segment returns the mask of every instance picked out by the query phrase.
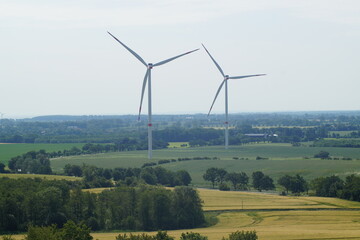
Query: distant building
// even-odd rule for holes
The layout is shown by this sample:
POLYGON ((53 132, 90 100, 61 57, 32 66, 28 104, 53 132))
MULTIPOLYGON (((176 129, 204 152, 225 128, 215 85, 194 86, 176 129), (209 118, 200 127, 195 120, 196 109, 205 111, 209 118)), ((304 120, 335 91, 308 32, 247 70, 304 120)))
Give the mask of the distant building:
POLYGON ((278 135, 276 134, 244 134, 245 136, 252 137, 261 137, 265 138, 270 137, 278 137, 278 135))

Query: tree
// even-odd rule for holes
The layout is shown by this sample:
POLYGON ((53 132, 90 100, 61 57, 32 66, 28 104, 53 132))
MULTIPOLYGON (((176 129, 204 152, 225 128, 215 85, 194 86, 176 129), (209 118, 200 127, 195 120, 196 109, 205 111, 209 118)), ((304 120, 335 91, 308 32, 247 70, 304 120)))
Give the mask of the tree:
POLYGON ((6 172, 5 169, 5 164, 4 164, 0 162, 0 173, 5 173, 6 172))
POLYGON ((293 178, 291 184, 291 189, 290 189, 292 193, 294 193, 298 194, 304 192, 308 190, 308 185, 306 181, 303 177, 298 174, 294 177, 293 178))
POLYGON ((176 172, 176 177, 179 181, 181 184, 182 185, 187 186, 191 183, 192 179, 190 175, 187 171, 183 170, 180 170, 176 172))
POLYGON ((241 189, 246 189, 246 186, 248 183, 249 178, 246 173, 242 172, 238 173, 234 172, 227 174, 225 180, 231 182, 232 184, 234 189, 236 190, 240 188, 241 189))
POLYGON ((260 171, 257 171, 252 173, 253 187, 258 190, 261 191, 262 187, 262 179, 264 178, 264 174, 260 171))
POLYGON ((360 177, 355 175, 349 175, 351 176, 347 176, 345 182, 344 187, 341 193, 341 195, 340 197, 348 200, 355 201, 360 201, 360 177))
POLYGON ((259 191, 266 190, 271 190, 275 188, 275 186, 273 183, 273 179, 272 179, 268 176, 264 175, 261 171, 256 171, 258 172, 253 172, 252 176, 253 180, 253 187, 259 191))
POLYGON ((261 181, 261 188, 264 190, 271 190, 275 189, 275 185, 273 183, 273 179, 266 175, 265 175, 261 181))
POLYGON ((330 153, 325 151, 321 151, 313 156, 315 157, 313 158, 318 158, 325 159, 329 158, 330 154, 330 153))
POLYGON ((215 188, 215 183, 217 180, 218 179, 217 168, 212 167, 212 168, 207 169, 204 175, 203 174, 203 179, 206 181, 210 181, 212 184, 213 188, 215 188))
POLYGON ((222 184, 225 179, 226 175, 227 175, 227 171, 226 170, 222 168, 218 168, 217 171, 217 179, 220 184, 222 184))
POLYGON ((176 224, 178 228, 193 228, 202 225, 205 221, 204 215, 202 209, 202 202, 196 190, 193 189, 193 188, 181 186, 182 187, 175 187, 174 191, 173 206, 174 215, 176 218, 176 224))
POLYGON ((337 176, 331 176, 329 177, 320 177, 315 179, 311 181, 311 185, 312 187, 315 191, 316 196, 329 197, 338 197, 340 196, 340 192, 344 187, 344 182, 337 176))
POLYGON ((292 177, 290 175, 286 175, 281 177, 278 179, 278 184, 284 187, 287 193, 288 193, 289 189, 290 191, 292 181, 292 177))
POLYGON ((56 225, 41 227, 29 226, 27 234, 24 240, 91 240, 94 238, 90 234, 90 228, 83 224, 76 224, 71 220, 66 223, 62 229, 57 228, 56 225))
POLYGON ((56 225, 54 225, 43 227, 38 227, 32 226, 30 225, 28 229, 27 235, 25 236, 25 240, 62 240, 60 233, 57 228, 56 225))
POLYGON ((64 240, 92 240, 93 238, 90 234, 90 228, 88 227, 84 224, 76 224, 72 221, 71 220, 67 222, 61 230, 61 239, 64 240))
POLYGON ((66 164, 64 168, 64 173, 68 176, 72 176, 81 177, 82 175, 82 170, 80 166, 76 165, 66 164))

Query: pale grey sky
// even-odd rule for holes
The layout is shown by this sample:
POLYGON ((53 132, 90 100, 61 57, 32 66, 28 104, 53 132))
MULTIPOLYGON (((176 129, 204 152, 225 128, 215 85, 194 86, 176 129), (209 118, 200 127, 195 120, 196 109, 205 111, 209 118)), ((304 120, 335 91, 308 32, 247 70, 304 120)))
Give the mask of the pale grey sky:
MULTIPOLYGON (((202 42, 228 75, 241 75, 267 73, 265 77, 229 81, 229 113, 269 111, 327 110, 360 110, 360 70, 360 0, 227 0, 219 1, 191 0, 120 0, 45 1, 41 0, 0 0, 0 112, 6 113, 4 117, 15 117, 60 114, 90 115, 115 114, 136 114, 139 106, 141 87, 146 68, 133 56, 105 32, 109 31, 135 51, 147 62, 157 62, 193 49, 200 48, 202 42)), ((153 105, 153 114, 207 113, 222 77, 204 50, 201 50, 154 69, 152 73, 153 105)), ((214 113, 224 113, 224 95, 222 91, 213 109, 214 113)), ((144 99, 143 114, 147 113, 147 98, 144 99)))

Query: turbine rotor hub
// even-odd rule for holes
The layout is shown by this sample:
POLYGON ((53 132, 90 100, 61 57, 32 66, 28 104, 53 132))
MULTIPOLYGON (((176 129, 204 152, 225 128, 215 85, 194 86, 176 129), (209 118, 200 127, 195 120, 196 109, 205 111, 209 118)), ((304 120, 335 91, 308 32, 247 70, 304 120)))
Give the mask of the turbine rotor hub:
POLYGON ((153 64, 151 63, 148 64, 148 69, 152 69, 153 68, 153 64))
POLYGON ((226 81, 227 80, 229 79, 229 75, 225 75, 224 77, 226 81))

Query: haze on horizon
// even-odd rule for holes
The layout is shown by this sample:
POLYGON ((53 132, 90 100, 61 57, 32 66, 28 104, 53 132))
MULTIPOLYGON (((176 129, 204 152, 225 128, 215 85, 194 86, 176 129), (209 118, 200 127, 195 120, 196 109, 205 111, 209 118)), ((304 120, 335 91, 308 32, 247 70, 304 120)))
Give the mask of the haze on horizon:
MULTIPOLYGON (((0 113, 5 113, 4 117, 51 115, 108 115, 137 114, 145 67, 125 49, 108 35, 108 30, 135 51, 147 62, 156 62, 205 45, 227 75, 241 75, 265 73, 268 76, 229 81, 229 113, 250 112, 302 111, 360 110, 360 72, 358 68, 360 60, 360 2, 355 0, 314 0, 292 1, 278 0, 264 1, 236 0, 214 1, 195 0, 175 1, 160 0, 108 1, 93 0, 87 1, 47 1, 3 0, 0 4, 0 85, 0 113)), ((204 50, 196 52, 159 67, 152 72, 153 114, 180 114, 207 113, 222 77, 204 50)), ((224 113, 224 92, 221 92, 214 106, 213 113, 224 113)), ((147 100, 146 95, 143 104, 143 114, 147 114, 147 100)))

